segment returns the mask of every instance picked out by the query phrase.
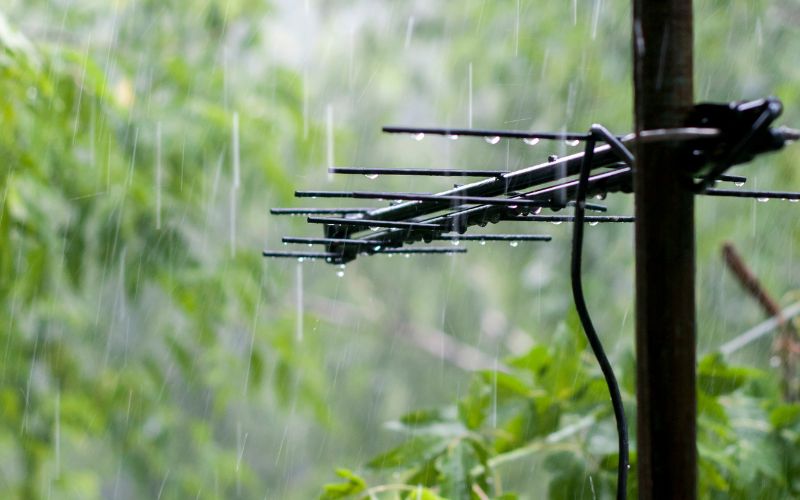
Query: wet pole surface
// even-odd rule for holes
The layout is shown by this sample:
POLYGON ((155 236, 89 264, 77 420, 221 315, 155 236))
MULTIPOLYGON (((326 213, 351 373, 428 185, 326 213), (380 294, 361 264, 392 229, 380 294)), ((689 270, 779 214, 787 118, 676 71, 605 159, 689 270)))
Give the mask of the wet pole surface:
MULTIPOLYGON (((635 236, 636 274, 637 433, 637 467, 640 499, 697 499, 696 394, 695 244, 693 195, 679 176, 680 166, 675 148, 664 144, 639 144, 635 152, 637 161, 634 179, 636 222, 635 236)), ((680 126, 693 103, 693 36, 691 0, 633 0, 634 95, 636 131, 680 126)))

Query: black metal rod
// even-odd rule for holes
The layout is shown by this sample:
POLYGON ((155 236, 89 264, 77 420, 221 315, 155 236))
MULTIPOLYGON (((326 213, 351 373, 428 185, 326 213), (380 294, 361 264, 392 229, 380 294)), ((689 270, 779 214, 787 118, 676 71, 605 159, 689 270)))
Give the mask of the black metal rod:
POLYGON ((476 234, 474 235, 442 235, 432 238, 433 240, 446 241, 521 241, 551 241, 553 236, 547 235, 513 234, 476 234))
POLYGON ((326 259, 338 257, 341 255, 337 253, 327 252, 313 252, 291 251, 272 251, 266 250, 262 252, 262 256, 274 258, 292 258, 315 259, 326 259))
POLYGON ((334 174, 340 174, 374 176, 382 175, 403 176, 435 176, 450 177, 454 176, 463 177, 498 177, 510 172, 498 170, 482 170, 448 169, 416 168, 372 168, 350 167, 333 167, 328 169, 328 172, 334 174))
POLYGON ((307 217, 307 223, 326 224, 331 224, 359 226, 391 228, 410 229, 420 229, 449 230, 448 226, 436 224, 413 222, 389 221, 365 219, 335 218, 331 217, 307 217))
POLYGON ((739 184, 743 184, 747 181, 747 177, 741 176, 724 174, 717 177, 716 181, 726 182, 730 182, 739 184))
POLYGON ((313 215, 336 214, 356 214, 365 213, 375 208, 272 208, 269 212, 273 215, 313 215))
POLYGON ((327 244, 362 246, 369 246, 374 247, 393 243, 388 240, 368 240, 360 239, 338 238, 306 237, 283 237, 281 242, 288 244, 305 244, 309 245, 320 244, 329 245, 327 244))
POLYGON ((443 247, 428 247, 426 248, 411 248, 389 249, 384 249, 373 252, 377 254, 460 254, 467 253, 467 248, 443 247))
POLYGON ((588 140, 589 135, 585 133, 561 132, 547 132, 503 130, 470 129, 450 128, 439 128, 384 126, 382 132, 396 134, 414 134, 454 136, 483 137, 493 138, 528 139, 532 139, 582 141, 588 140))
POLYGON ((443 195, 420 193, 376 192, 370 192, 354 191, 350 192, 328 191, 296 191, 294 196, 304 198, 342 198, 365 199, 392 200, 415 201, 441 201, 462 204, 470 204, 516 206, 525 206, 544 207, 552 205, 550 201, 528 200, 521 198, 501 198, 474 196, 443 195))
MULTIPOLYGON (((477 234, 473 235, 445 235, 435 236, 430 239, 433 241, 540 241, 551 241, 553 236, 547 235, 515 234, 477 234)), ((289 244, 305 244, 309 245, 318 244, 334 244, 373 247, 378 247, 386 245, 399 246, 398 243, 391 240, 368 239, 329 238, 307 237, 283 237, 281 242, 289 244)))
MULTIPOLYGON (((533 215, 521 216, 506 216, 501 219, 504 221, 516 221, 539 222, 573 222, 576 218, 573 216, 551 215, 533 215)), ((585 216, 583 221, 590 223, 633 223, 636 219, 632 216, 585 216)))
POLYGON ((766 191, 746 191, 722 189, 715 189, 707 189, 703 194, 713 196, 728 197, 753 198, 765 201, 772 199, 788 200, 792 201, 796 200, 800 200, 800 192, 766 191))

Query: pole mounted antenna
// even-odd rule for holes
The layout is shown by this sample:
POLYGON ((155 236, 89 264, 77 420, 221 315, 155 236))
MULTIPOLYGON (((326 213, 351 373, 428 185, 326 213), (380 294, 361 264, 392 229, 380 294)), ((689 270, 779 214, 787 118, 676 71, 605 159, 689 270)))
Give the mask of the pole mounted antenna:
MULTIPOLYGON (((629 464, 627 422, 614 372, 592 324, 582 287, 582 248, 584 224, 611 223, 637 223, 637 261, 643 258, 642 252, 654 252, 666 256, 686 243, 693 249, 693 227, 685 209, 695 195, 800 200, 800 193, 777 191, 749 191, 711 187, 723 181, 741 188, 747 178, 726 173, 730 167, 747 162, 760 154, 781 149, 785 143, 799 139, 800 132, 784 127, 771 127, 783 108, 776 97, 744 102, 699 104, 689 107, 680 119, 668 123, 645 119, 637 121, 638 133, 617 136, 596 124, 587 133, 545 132, 409 127, 384 127, 384 133, 409 134, 421 140, 425 135, 482 138, 492 145, 505 138, 533 144, 543 140, 567 141, 571 145, 584 144, 583 151, 516 170, 341 167, 329 168, 331 174, 377 176, 478 177, 483 179, 439 192, 335 191, 296 191, 295 197, 309 199, 353 199, 384 203, 369 207, 271 208, 272 215, 305 215, 310 226, 322 225, 322 236, 285 236, 282 243, 322 247, 319 251, 263 251, 265 257, 321 260, 341 266, 363 255, 398 254, 460 254, 468 251, 465 247, 423 245, 434 241, 465 242, 552 242, 552 237, 546 234, 468 233, 471 228, 507 222, 573 222, 571 280, 575 304, 587 337, 608 385, 619 436, 617 499, 625 499, 629 464), (585 215, 586 210, 605 212, 605 206, 585 201, 593 197, 603 198, 613 193, 632 194, 636 187, 637 215, 585 215), (644 243, 643 227, 657 227, 657 219, 684 226, 675 234, 692 234, 689 241, 662 241, 673 237, 671 229, 647 229, 665 233, 644 243), (574 215, 542 213, 559 211, 574 206, 574 215), (681 200, 677 208, 681 217, 675 218, 676 198, 681 200), (658 241, 664 247, 657 251, 651 247, 658 241), (663 152, 655 163, 655 151, 663 152)), ((639 465, 653 466, 643 454, 659 448, 651 433, 641 437, 659 417, 650 412, 639 418, 639 465)), ((664 487, 660 469, 643 473, 640 468, 640 491, 664 487)), ((641 347, 637 336, 640 394, 647 378, 642 378, 643 360, 652 365, 655 354, 641 347)), ((640 289, 652 273, 659 272, 665 280, 663 260, 658 270, 636 271, 640 289)), ((694 488, 696 473, 675 474, 691 482, 689 486, 671 485, 684 493, 694 488)), ((685 315, 694 343, 693 310, 685 315)), ((692 422, 690 439, 693 447, 686 453, 695 454, 692 422)), ((640 314, 654 304, 638 304, 640 314)), ((687 281, 692 290, 689 300, 693 305, 693 280, 687 281)), ((691 498, 677 493, 673 498, 691 498)), ((646 316, 643 325, 655 318, 646 316)), ((690 458, 686 464, 697 464, 690 458)))

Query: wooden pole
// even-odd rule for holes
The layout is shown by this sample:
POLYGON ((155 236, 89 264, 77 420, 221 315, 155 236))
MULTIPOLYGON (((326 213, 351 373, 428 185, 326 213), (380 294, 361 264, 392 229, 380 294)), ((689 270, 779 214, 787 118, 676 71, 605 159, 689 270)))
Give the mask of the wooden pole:
MULTIPOLYGON (((634 179, 636 222, 636 331, 638 416, 637 421, 637 462, 640 498, 692 500, 697 497, 696 405, 695 259, 693 195, 679 177, 681 166, 674 146, 659 144, 643 144, 637 147, 634 179)), ((633 0, 633 19, 635 127, 637 131, 680 126, 693 103, 693 36, 691 0, 633 0)))

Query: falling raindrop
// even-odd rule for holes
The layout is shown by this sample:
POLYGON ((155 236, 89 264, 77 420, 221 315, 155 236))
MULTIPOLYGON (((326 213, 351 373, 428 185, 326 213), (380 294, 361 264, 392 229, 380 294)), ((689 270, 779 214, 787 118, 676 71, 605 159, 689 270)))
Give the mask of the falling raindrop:
POLYGON ((540 141, 540 139, 538 138, 524 138, 523 141, 526 144, 530 146, 534 146, 538 144, 540 141))
POLYGON ((470 61, 468 68, 468 127, 472 129, 473 123, 473 66, 470 61))
POLYGON ((240 188, 240 151, 239 128, 239 117, 238 112, 234 112, 232 120, 232 153, 233 175, 233 184, 234 188, 240 188))
POLYGON ((295 279, 296 325, 296 341, 302 341, 304 328, 303 327, 304 312, 303 295, 303 267, 302 263, 304 259, 300 257, 296 266, 295 279))
MULTIPOLYGON (((330 104, 326 106, 326 156, 328 169, 334 168, 334 121, 333 108, 330 104)), ((333 179, 333 175, 329 173, 328 178, 329 181, 333 179)))
POLYGON ((499 136, 490 136, 485 138, 486 142, 490 144, 495 145, 499 143, 501 139, 499 136))
POLYGON ((408 48, 410 45, 415 25, 415 20, 414 16, 410 16, 407 24, 405 38, 405 48, 408 48))
POLYGON ((424 139, 425 135, 424 133, 418 133, 414 135, 414 139, 417 141, 421 141, 424 139))
POLYGON ((156 229, 161 230, 162 191, 162 135, 161 122, 159 121, 156 125, 156 186, 156 229))

